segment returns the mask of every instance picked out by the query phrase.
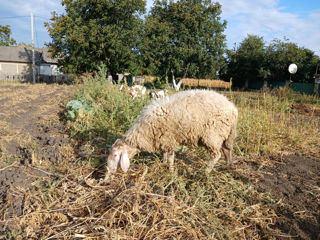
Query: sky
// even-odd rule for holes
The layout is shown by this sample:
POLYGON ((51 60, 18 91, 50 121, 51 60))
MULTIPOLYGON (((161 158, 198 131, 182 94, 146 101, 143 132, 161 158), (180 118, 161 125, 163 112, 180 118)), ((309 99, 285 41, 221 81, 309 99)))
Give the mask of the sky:
MULTIPOLYGON (((320 7, 319 0, 218 0, 222 6, 222 12, 221 19, 227 21, 227 27, 225 31, 227 46, 229 48, 233 48, 236 42, 238 45, 248 34, 257 35, 265 40, 267 45, 274 39, 281 39, 288 38, 290 42, 295 42, 298 46, 310 49, 320 56, 320 7)), ((53 11, 61 14, 65 11, 59 0, 0 0, 0 25, 11 25, 12 37, 19 43, 23 42, 29 44, 31 43, 31 27, 30 14, 32 11, 34 15, 35 39, 35 47, 42 47, 51 40, 43 23, 48 22, 53 11)), ((151 8, 154 0, 147 0, 147 9, 151 8)))

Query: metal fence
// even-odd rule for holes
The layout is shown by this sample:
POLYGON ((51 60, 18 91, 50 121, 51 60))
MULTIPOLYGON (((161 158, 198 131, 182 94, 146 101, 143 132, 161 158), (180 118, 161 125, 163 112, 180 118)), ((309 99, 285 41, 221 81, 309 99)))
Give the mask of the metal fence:
MULTIPOLYGON (((294 91, 306 94, 314 94, 315 83, 305 83, 295 82, 291 82, 290 87, 294 91)), ((285 81, 282 82, 278 81, 268 81, 268 87, 271 89, 282 87, 286 86, 285 85, 285 81)), ((263 86, 263 81, 257 81, 249 83, 248 88, 251 89, 258 90, 262 88, 263 86)), ((320 88, 318 91, 318 94, 320 94, 320 88)))

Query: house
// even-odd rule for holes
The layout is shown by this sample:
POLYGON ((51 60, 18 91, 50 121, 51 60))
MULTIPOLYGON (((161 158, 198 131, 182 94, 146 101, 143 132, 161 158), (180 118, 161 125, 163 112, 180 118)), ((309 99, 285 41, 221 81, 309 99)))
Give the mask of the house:
MULTIPOLYGON (((23 46, 0 46, 0 81, 11 81, 32 82, 33 78, 32 69, 32 51, 31 47, 23 46)), ((35 48, 36 82, 47 82, 61 80, 66 76, 59 71, 57 64, 57 59, 51 59, 47 48, 35 48)))

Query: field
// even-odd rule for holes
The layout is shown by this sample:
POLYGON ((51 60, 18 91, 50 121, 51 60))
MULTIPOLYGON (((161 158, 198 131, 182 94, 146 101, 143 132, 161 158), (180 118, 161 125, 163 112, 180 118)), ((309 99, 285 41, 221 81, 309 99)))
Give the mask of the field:
POLYGON ((297 94, 284 88, 267 93, 222 91, 239 108, 238 134, 234 152, 235 162, 232 168, 227 168, 224 159, 220 160, 215 170, 208 175, 205 171, 208 154, 204 149, 182 147, 177 150, 177 159, 173 174, 161 161, 161 154, 141 153, 134 158, 130 170, 126 174, 120 171, 105 184, 99 184, 105 173, 105 159, 111 144, 127 130, 139 114, 140 110, 151 100, 147 97, 132 100, 127 94, 118 92, 118 87, 111 86, 102 79, 89 79, 75 86, 11 84, 0 84, 0 239, 315 239, 320 239, 320 98, 297 94), (83 100, 91 109, 70 122, 66 117, 65 104, 72 99, 83 100))

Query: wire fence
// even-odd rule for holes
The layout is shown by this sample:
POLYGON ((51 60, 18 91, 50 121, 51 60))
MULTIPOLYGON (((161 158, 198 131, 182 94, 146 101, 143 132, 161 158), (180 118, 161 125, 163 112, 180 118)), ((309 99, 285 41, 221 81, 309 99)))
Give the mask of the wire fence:
MULTIPOLYGON (((39 83, 66 83, 72 81, 68 75, 66 74, 62 74, 60 75, 53 76, 43 75, 37 75, 36 78, 36 82, 39 83)), ((11 83, 22 82, 33 82, 33 76, 30 74, 18 74, 14 75, 4 74, 0 74, 0 82, 4 82, 8 83, 13 82, 11 83)))
POLYGON ((4 74, 0 74, 0 82, 28 82, 32 81, 32 76, 29 74, 18 74, 14 75, 4 74))

